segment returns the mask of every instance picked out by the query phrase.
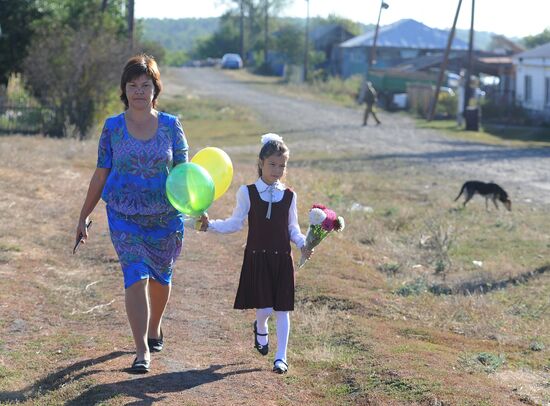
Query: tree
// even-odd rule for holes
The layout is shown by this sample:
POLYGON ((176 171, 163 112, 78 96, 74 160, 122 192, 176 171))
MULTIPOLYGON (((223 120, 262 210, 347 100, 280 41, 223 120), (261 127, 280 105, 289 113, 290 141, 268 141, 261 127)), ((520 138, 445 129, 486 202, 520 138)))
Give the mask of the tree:
POLYGON ((0 26, 1 30, 0 35, 0 85, 7 85, 8 79, 12 73, 21 73, 23 61, 26 55, 27 48, 31 41, 32 35, 31 23, 41 17, 42 13, 38 8, 37 2, 33 0, 0 0, 0 26))
POLYGON ((546 43, 550 42, 550 28, 546 28, 542 33, 532 36, 528 36, 523 38, 523 42, 527 48, 533 48, 546 43))
POLYGON ((206 38, 198 40, 191 54, 192 54, 193 58, 202 59, 209 57, 222 57, 224 53, 232 52, 237 53, 240 46, 240 38, 237 18, 230 13, 225 13, 220 19, 220 27, 214 34, 206 38))
POLYGON ((325 25, 330 25, 334 24, 339 25, 343 27, 348 31, 355 36, 361 35, 361 27, 358 23, 346 18, 339 16, 335 14, 329 14, 326 18, 322 18, 318 17, 313 19, 312 23, 313 27, 325 25))
POLYGON ((263 0, 264 28, 264 64, 267 65, 268 61, 269 41, 269 37, 270 33, 269 28, 270 15, 276 15, 290 3, 290 0, 263 0))
POLYGON ((99 1, 89 2, 82 2, 75 0, 51 0, 47 3, 52 7, 44 18, 38 22, 34 28, 36 34, 31 42, 23 67, 26 84, 31 93, 45 106, 52 108, 54 115, 46 130, 48 135, 60 137, 71 135, 69 125, 74 127, 76 135, 81 139, 85 137, 88 130, 93 123, 97 112, 108 99, 119 78, 120 71, 130 52, 127 45, 124 16, 120 14, 122 9, 119 1, 111 0, 103 13, 99 1))
POLYGON ((303 34, 303 29, 297 25, 293 24, 286 24, 278 29, 277 35, 274 41, 274 49, 285 56, 288 63, 293 64, 301 64, 303 60, 304 50, 304 42, 296 39, 302 38, 303 34))

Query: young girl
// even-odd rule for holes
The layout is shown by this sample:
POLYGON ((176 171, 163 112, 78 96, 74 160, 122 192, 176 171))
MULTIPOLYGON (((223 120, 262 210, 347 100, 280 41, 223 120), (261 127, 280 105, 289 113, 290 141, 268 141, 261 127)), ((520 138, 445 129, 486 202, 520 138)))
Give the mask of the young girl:
POLYGON ((279 181, 285 176, 289 152, 281 137, 275 134, 266 134, 261 137, 262 147, 259 154, 258 167, 259 178, 254 184, 241 186, 237 193, 237 204, 231 217, 225 220, 208 221, 206 215, 201 219, 203 231, 210 230, 220 233, 232 233, 242 229, 244 221, 248 217, 248 234, 239 284, 234 306, 235 309, 256 309, 256 320, 254 324, 254 346, 263 356, 269 352, 268 334, 268 320, 274 310, 277 321, 277 350, 274 363, 273 371, 282 374, 288 371, 287 348, 290 326, 289 311, 294 310, 294 268, 290 241, 296 244, 308 258, 312 252, 305 249, 305 236, 301 233, 297 217, 296 194, 279 181))

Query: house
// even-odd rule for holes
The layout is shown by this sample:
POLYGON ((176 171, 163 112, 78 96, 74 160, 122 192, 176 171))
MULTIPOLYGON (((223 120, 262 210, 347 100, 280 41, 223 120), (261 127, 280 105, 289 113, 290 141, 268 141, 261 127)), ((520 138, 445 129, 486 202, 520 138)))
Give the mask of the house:
MULTIPOLYGON (((396 66, 409 60, 436 53, 442 53, 446 49, 449 32, 445 30, 431 28, 421 23, 411 19, 404 19, 380 28, 378 34, 376 45, 376 57, 373 64, 373 68, 384 68, 396 66)), ((338 74, 345 78, 355 74, 366 74, 368 59, 373 47, 375 31, 371 31, 348 40, 340 44, 342 56, 338 69, 338 74)), ((467 43, 455 37, 451 49, 451 57, 458 53, 463 55, 469 47, 467 43)))
MULTIPOLYGON (((486 100, 490 100, 498 104, 509 104, 513 103, 515 95, 515 70, 511 56, 497 55, 493 53, 482 51, 475 51, 473 55, 471 75, 482 76, 499 77, 496 85, 484 85, 482 90, 486 91, 486 100)), ((438 73, 443 61, 443 53, 435 53, 430 55, 408 60, 392 68, 393 70, 397 70, 405 72, 436 72, 438 73)), ((468 54, 456 54, 449 57, 446 68, 448 72, 464 73, 464 69, 468 64, 468 54)), ((445 86, 457 86, 458 84, 447 83, 445 86)))
POLYGON ((340 44, 355 36, 343 26, 339 24, 324 24, 313 28, 309 33, 309 39, 312 47, 315 51, 322 52, 325 56, 325 61, 319 66, 316 68, 323 68, 329 73, 333 74, 335 73, 340 60, 339 52, 339 44, 340 44))
POLYGON ((542 116, 546 118, 550 118, 550 42, 518 54, 513 56, 513 62, 516 68, 516 101, 536 115, 542 116))
POLYGON ((511 55, 519 53, 525 51, 524 47, 502 35, 496 35, 496 34, 492 36, 491 41, 487 47, 487 51, 500 55, 511 55))

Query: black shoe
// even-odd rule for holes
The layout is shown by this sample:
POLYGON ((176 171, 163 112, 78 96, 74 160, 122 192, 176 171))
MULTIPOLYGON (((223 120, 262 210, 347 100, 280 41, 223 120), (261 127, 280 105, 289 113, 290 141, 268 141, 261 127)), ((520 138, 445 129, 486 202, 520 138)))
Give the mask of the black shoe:
POLYGON ((160 338, 148 338, 147 341, 149 349, 152 352, 161 352, 163 349, 163 332, 161 327, 161 334, 160 338))
POLYGON ((148 373, 150 369, 150 360, 140 360, 138 361, 136 357, 133 362, 131 367, 129 368, 129 372, 133 373, 140 374, 148 373))
POLYGON ((255 342, 254 346, 258 351, 261 355, 267 355, 269 350, 269 342, 265 345, 260 344, 257 339, 257 336, 266 336, 269 334, 261 334, 257 332, 257 320, 256 322, 255 320, 254 325, 255 342))
POLYGON ((284 361, 280 359, 276 359, 274 362, 273 372, 280 374, 283 374, 287 372, 288 370, 288 364, 284 361), (279 363, 279 365, 276 364, 279 363))

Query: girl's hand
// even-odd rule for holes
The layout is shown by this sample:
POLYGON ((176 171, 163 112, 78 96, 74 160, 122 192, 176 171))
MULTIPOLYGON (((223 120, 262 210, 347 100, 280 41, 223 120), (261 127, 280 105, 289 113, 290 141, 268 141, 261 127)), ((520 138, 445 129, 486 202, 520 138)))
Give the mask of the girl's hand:
POLYGON ((314 251, 313 247, 312 249, 310 249, 306 248, 305 244, 301 249, 302 256, 306 259, 310 259, 314 251))

